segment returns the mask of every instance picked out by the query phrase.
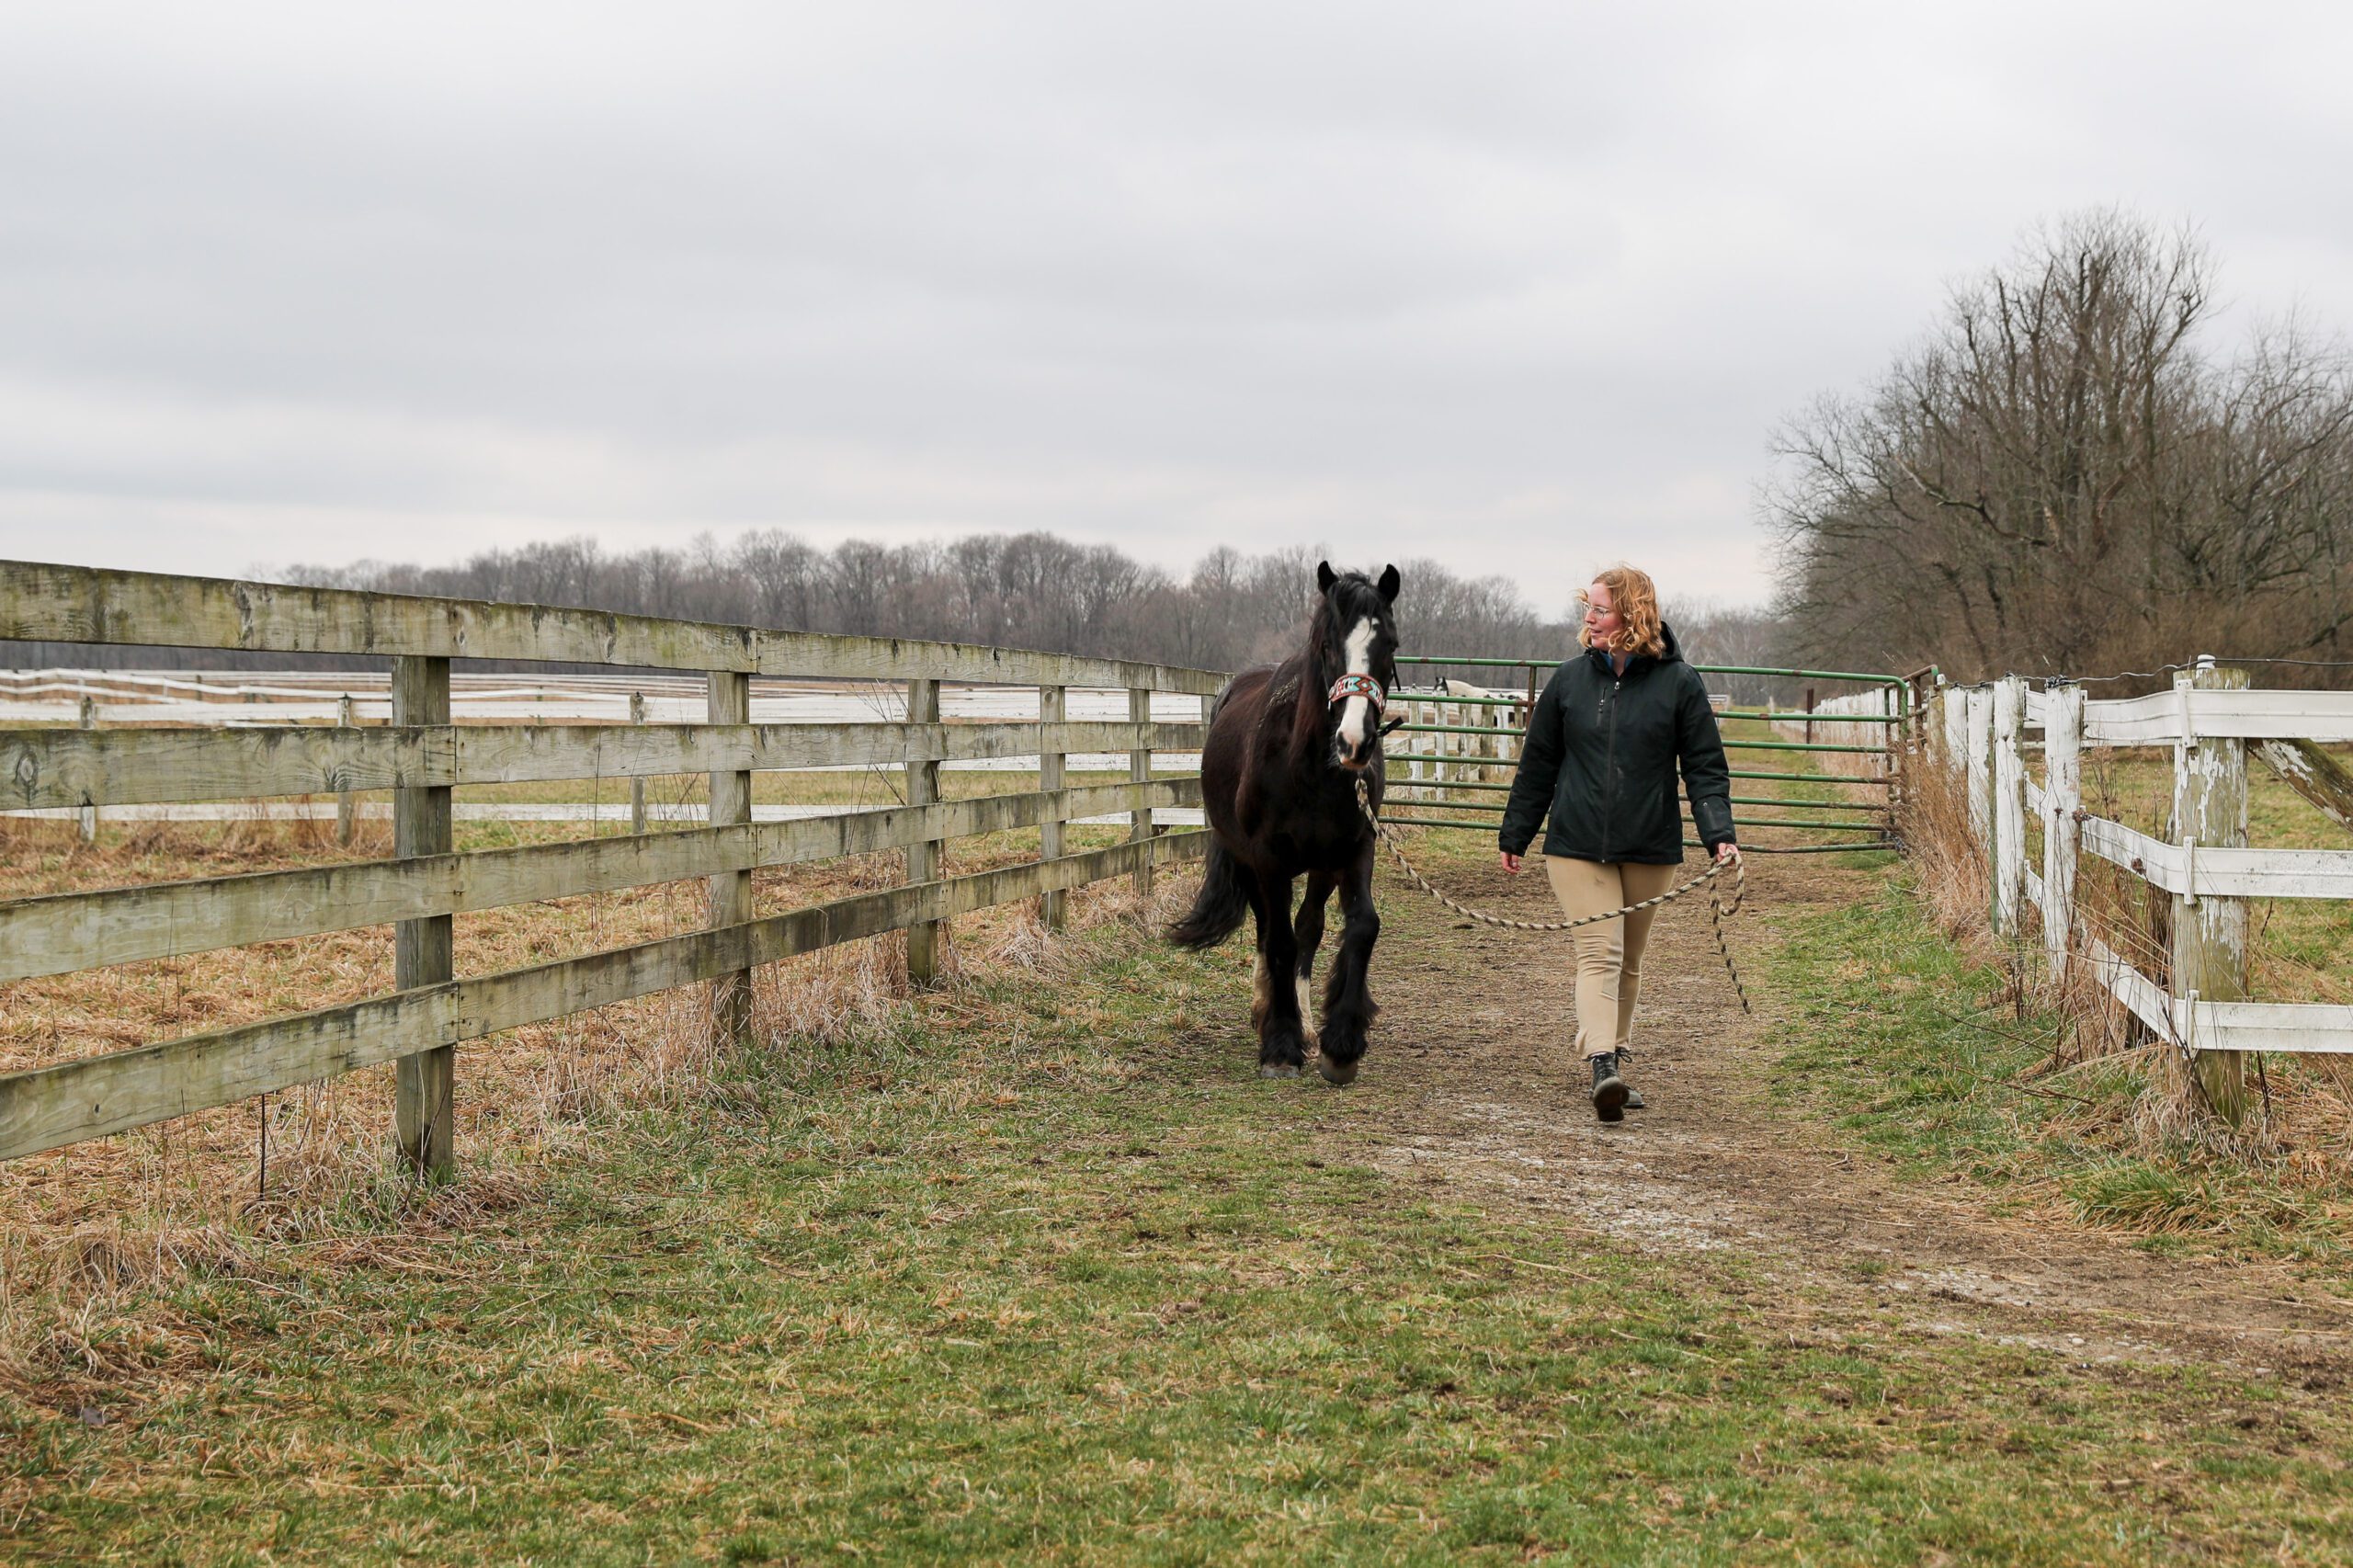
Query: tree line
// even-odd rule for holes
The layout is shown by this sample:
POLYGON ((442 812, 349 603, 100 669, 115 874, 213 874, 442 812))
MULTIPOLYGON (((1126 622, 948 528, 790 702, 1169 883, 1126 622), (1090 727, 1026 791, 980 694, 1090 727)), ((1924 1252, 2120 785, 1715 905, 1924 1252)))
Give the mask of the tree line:
MULTIPOLYGON (((1219 546, 1180 577, 1104 544, 1081 544, 1041 531, 890 545, 856 538, 824 550, 785 529, 765 528, 724 540, 705 533, 680 546, 610 551, 587 536, 485 551, 444 565, 369 560, 340 566, 301 564, 255 574, 270 580, 371 591, 541 604, 801 631, 955 641, 1224 669, 1280 658, 1298 646, 1313 597, 1318 549, 1301 546, 1254 554, 1219 546)), ((1406 585, 1402 612, 1410 651, 1556 658, 1574 645, 1574 623, 1541 615, 1508 577, 1461 575, 1431 560, 1399 562, 1406 585)), ((0 663, 16 666, 335 668, 363 662, 326 655, 245 654, 209 651, 0 642, 0 663)))
POLYGON ((1790 660, 1902 671, 1933 663, 1964 681, 2006 673, 2097 675, 2157 670, 2201 653, 2282 661, 2259 684, 2345 684, 2327 664, 2353 656, 2353 381, 2343 345, 2294 320, 2253 327, 2234 346, 2217 346, 2216 262, 2192 231, 2164 232, 2130 213, 2097 210, 2030 230, 2011 260, 1956 287, 1924 335, 1860 394, 1826 397, 1783 426, 1774 445, 1785 466, 1764 499, 1764 519, 1786 550, 1777 618, 1790 660))
MULTIPOLYGON (((784 529, 751 530, 725 543, 707 533, 684 545, 609 552, 588 536, 485 551, 443 566, 379 561, 256 570, 260 579, 369 591, 550 605, 802 631, 957 641, 1229 670, 1282 658, 1298 646, 1314 600, 1315 563, 1328 552, 1307 545, 1253 554, 1220 545, 1180 577, 1101 544, 1083 545, 1039 531, 892 545, 854 539, 824 551, 784 529)), ((1428 559, 1402 562, 1401 616, 1409 653, 1559 660, 1577 646, 1573 608, 1547 618, 1506 575, 1466 576, 1428 559)), ((365 668, 382 662, 335 655, 0 642, 0 667, 301 669, 365 668)), ((1664 607, 1687 656, 1694 661, 1753 665, 1776 662, 1779 631, 1769 613, 1688 598, 1664 607)), ((1420 687, 1451 675, 1478 684, 1517 690, 1527 674, 1466 666, 1408 666, 1401 678, 1420 687)), ((1744 702, 1760 699, 1768 684, 1733 676, 1714 681, 1744 702)), ((1795 685, 1768 687, 1794 701, 1795 685)), ((483 668, 537 667, 485 661, 483 668)))
MULTIPOLYGON (((435 567, 366 562, 344 568, 293 567, 292 579, 324 585, 571 606, 803 631, 962 642, 1226 669, 1279 658, 1296 647, 1313 598, 1318 549, 1298 546, 1254 555, 1220 546, 1181 577, 1104 544, 1081 544, 1041 530, 890 545, 855 538, 824 551, 788 530, 766 528, 722 541, 705 533, 680 549, 660 546, 609 553, 586 538, 483 551, 457 564, 435 567)), ((1400 562, 1407 585, 1408 631, 1417 651, 1547 651, 1561 636, 1505 576, 1465 578, 1429 560, 1400 562)))

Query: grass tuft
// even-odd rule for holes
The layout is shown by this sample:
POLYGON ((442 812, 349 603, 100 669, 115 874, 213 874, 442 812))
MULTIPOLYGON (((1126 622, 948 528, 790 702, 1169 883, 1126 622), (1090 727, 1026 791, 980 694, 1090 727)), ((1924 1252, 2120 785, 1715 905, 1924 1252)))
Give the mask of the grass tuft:
POLYGON ((1781 1096, 1816 1108, 1856 1140, 1925 1179, 1961 1175, 1985 1187, 1998 1207, 2057 1216, 2131 1234, 2192 1237, 2209 1250, 2340 1261, 2353 1249, 2353 1154, 2332 1085, 2290 1062, 2271 1064, 2271 1118, 2254 1136, 2224 1134, 2209 1122, 2151 1115, 2151 1108, 2177 1104, 2178 1054, 2162 1044, 2123 1052, 2085 1053, 2075 1017, 2045 996, 2019 995, 2011 966, 1950 940, 1915 879, 1890 879, 1868 900, 1784 922, 1768 983, 1794 1004, 1782 1030, 1781 1096))

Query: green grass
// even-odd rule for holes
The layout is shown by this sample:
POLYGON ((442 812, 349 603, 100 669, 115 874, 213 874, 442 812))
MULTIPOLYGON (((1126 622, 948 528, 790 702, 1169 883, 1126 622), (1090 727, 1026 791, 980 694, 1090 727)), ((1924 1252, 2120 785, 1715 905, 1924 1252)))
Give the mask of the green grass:
MULTIPOLYGON (((1241 1028, 1246 955, 1176 957, 1115 927, 1078 939, 1071 971, 951 993, 842 1051, 790 1042, 731 1063, 707 1096, 597 1126, 508 1208, 486 1214, 429 1209, 389 1228, 353 1214, 337 1245, 273 1244, 90 1326, 126 1369, 102 1381, 57 1366, 52 1402, 0 1406, 0 1450, 16 1480, 11 1561, 190 1562, 1008 1561, 1622 1562, 2237 1560, 2292 1537, 2306 1554, 2353 1551, 2345 1419, 2272 1383, 2187 1367, 2086 1367, 2025 1346, 1927 1334, 1864 1297, 1832 1301, 1734 1256, 1645 1257, 1441 1203, 1317 1153, 1331 1091, 1256 1082, 1241 1028)), ((1921 1060, 1893 1095, 1897 1120, 1923 1115, 1959 1085, 1921 1060)))
MULTIPOLYGON (((2259 1000, 2353 1002, 2353 902, 2299 899, 2249 901, 2256 929, 2255 994, 2259 1000)), ((2084 790, 2087 807, 2144 833, 2168 837, 2173 786, 2170 753, 2136 748, 2092 751, 2086 755, 2084 790)), ((2247 763, 2248 844, 2261 848, 2353 849, 2353 836, 2284 783, 2267 765, 2251 756, 2247 763)), ((2030 862, 2040 868, 2042 850, 2039 823, 2034 824, 2029 846, 2030 862)), ((2347 748, 2333 748, 2342 762, 2347 748)))
MULTIPOLYGON (((1783 1034, 1784 1065, 1776 1081, 1783 1102, 1828 1118, 1842 1133, 1922 1180, 1961 1175, 2013 1206, 2059 1197, 2078 1221, 2135 1233, 2170 1234, 2204 1251, 2289 1257, 2339 1268, 2353 1253, 2353 1167, 2338 1137, 2321 1171, 2222 1154, 2186 1142, 2146 1146, 2130 1127, 2145 1077, 2131 1061, 2111 1058, 2046 1077, 2054 1042, 2069 1038, 2063 1019, 2045 1012, 2018 1016, 2005 974, 1944 938, 1898 878, 1889 877, 1866 901, 1781 920, 1766 983, 1797 1004, 1783 1034)), ((2283 1093, 2294 1090, 2303 1068, 2275 1058, 2267 1068, 2283 1093)))

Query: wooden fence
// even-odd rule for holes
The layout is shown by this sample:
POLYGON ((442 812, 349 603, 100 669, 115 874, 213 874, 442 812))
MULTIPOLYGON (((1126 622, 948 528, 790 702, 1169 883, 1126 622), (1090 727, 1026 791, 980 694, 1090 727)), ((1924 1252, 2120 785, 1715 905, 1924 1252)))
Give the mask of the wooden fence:
POLYGON ((2030 692, 2024 676, 1940 691, 1929 732, 1968 799, 1970 826, 1987 860, 1992 925, 2001 935, 2024 936, 2029 908, 2039 915, 2049 964, 2062 975, 2078 963, 2148 1029, 2189 1055, 2211 1104, 2234 1119, 2245 1105, 2242 1062, 2250 1051, 2353 1052, 2353 1006, 2259 1001, 2249 996, 2248 900, 2353 898, 2353 849, 2281 849, 2248 846, 2247 767, 2250 748, 2343 826, 2353 794, 2320 744, 2353 741, 2353 692, 2249 690, 2245 672, 2202 661, 2166 691, 2134 699, 2091 700, 2079 685, 2030 692), (2100 941, 2078 918, 2077 869, 2084 853, 2114 864, 2171 898, 2169 979, 2161 983, 2100 941), (2080 764, 2083 747, 2173 747, 2172 839, 2159 839, 2084 810, 2080 764), (2042 827, 2042 867, 2029 864, 2028 822, 2042 827), (2029 763, 2039 750, 2043 766, 2038 781, 2029 763))
POLYGON ((1066 890, 1199 855, 1205 833, 1154 834, 1153 809, 1199 804, 1199 778, 1152 779, 1154 752, 1198 752, 1204 723, 1154 722, 1154 692, 1198 698, 1202 718, 1223 676, 1212 672, 983 646, 805 633, 533 607, 0 562, 0 639, 383 656, 391 660, 391 724, 0 730, 0 805, 21 810, 392 790, 395 858, 0 902, 0 982, 391 923, 396 926, 395 991, 363 1000, 0 1075, 0 1158, 27 1154, 385 1062, 397 1062, 396 1135, 404 1157, 435 1176, 453 1170, 452 1101, 457 1043, 686 984, 710 983, 714 1028, 738 1040, 749 1035, 750 971, 758 964, 904 928, 913 978, 930 980, 940 925, 975 909, 1040 896, 1054 921, 1066 890), (709 827, 453 854, 452 791, 461 785, 708 773, 709 827), (451 917, 462 912, 707 877, 707 929, 482 976, 453 973, 451 917), (450 720, 452 660, 545 661, 699 673, 706 689, 704 722, 456 726, 450 720), (780 823, 753 821, 753 773, 847 765, 904 768, 905 806, 780 823), (756 919, 751 903, 754 869, 889 849, 906 853, 908 885, 756 919), (750 723, 753 676, 904 683, 904 722, 750 723), (982 874, 940 877, 941 846, 956 836, 1039 827, 1041 859, 982 874), (942 802, 938 770, 946 761, 1038 757, 1040 790, 942 802), (1034 687, 1035 722, 944 723, 938 712, 941 682, 1034 687), (1108 811, 1131 814, 1129 842, 1066 856, 1061 824, 1108 811), (1063 788, 1066 755, 1125 753, 1129 783, 1063 788), (1071 687, 1129 693, 1125 722, 1069 722, 1063 717, 1071 687))

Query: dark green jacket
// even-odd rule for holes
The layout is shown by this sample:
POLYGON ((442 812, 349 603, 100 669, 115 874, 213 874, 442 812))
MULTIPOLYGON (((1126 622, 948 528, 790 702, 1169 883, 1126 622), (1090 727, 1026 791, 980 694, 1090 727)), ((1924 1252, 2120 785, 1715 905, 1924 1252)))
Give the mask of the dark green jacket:
POLYGON ((1670 629, 1660 656, 1633 656, 1621 676, 1612 671, 1606 653, 1588 649, 1559 665, 1535 706, 1498 837, 1505 853, 1524 854, 1540 820, 1551 817, 1543 849, 1549 855, 1608 863, 1679 864, 1685 852, 1675 777, 1677 762, 1700 838, 1711 848, 1733 839, 1725 752, 1701 676, 1682 660, 1670 629))

